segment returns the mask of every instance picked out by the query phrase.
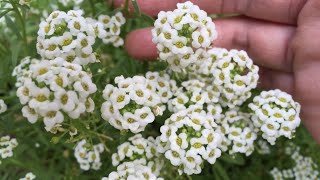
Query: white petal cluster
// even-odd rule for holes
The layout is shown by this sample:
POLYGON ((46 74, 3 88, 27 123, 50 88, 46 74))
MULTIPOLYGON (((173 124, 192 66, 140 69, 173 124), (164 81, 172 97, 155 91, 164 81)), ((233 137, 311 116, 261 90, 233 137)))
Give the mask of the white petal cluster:
POLYGON ((255 131, 254 126, 251 120, 251 114, 240 112, 239 108, 233 108, 235 109, 231 109, 224 113, 224 117, 222 121, 219 124, 218 128, 218 132, 220 132, 224 135, 223 137, 223 141, 221 144, 220 148, 224 151, 230 150, 229 151, 230 154, 237 153, 243 153, 247 155, 248 157, 254 150, 254 143, 257 137, 257 135, 255 131))
POLYGON ((279 180, 286 179, 307 180, 311 180, 320 179, 318 165, 315 163, 313 161, 310 157, 305 157, 299 153, 300 148, 296 148, 293 152, 287 153, 285 154, 289 155, 294 162, 295 166, 291 168, 281 170, 276 167, 271 170, 270 173, 274 179, 281 179, 279 180))
POLYGON ((31 5, 29 4, 33 1, 31 0, 19 0, 19 4, 22 5, 28 5, 26 6, 31 5))
POLYGON ((267 140, 271 144, 275 144, 276 139, 280 137, 280 136, 284 136, 291 139, 293 137, 295 130, 300 124, 301 121, 299 116, 300 112, 300 104, 296 102, 292 99, 292 96, 286 93, 279 90, 271 90, 269 91, 264 91, 258 96, 253 99, 253 103, 250 103, 249 106, 254 113, 252 118, 254 125, 258 128, 263 132, 262 137, 267 140))
POLYGON ((251 96, 251 90, 256 88, 259 77, 258 71, 259 70, 258 66, 254 65, 252 60, 250 59, 245 51, 232 50, 227 53, 224 49, 214 49, 209 51, 209 61, 213 61, 212 65, 206 65, 207 69, 213 75, 214 79, 214 84, 221 88, 221 97, 220 102, 222 106, 227 106, 231 108, 241 105, 251 96))
MULTIPOLYGON (((222 110, 220 106, 221 105, 214 105, 213 104, 218 102, 219 100, 220 95, 220 91, 218 87, 213 85, 209 85, 197 79, 191 79, 181 83, 181 87, 176 91, 174 98, 171 98, 173 99, 169 101, 169 110, 173 112, 178 112, 181 110, 185 110, 191 105, 199 106, 208 105, 213 105, 212 108, 216 109, 220 114, 222 110)), ((217 113, 215 118, 219 118, 217 113)))
POLYGON ((141 159, 137 160, 129 162, 125 162, 121 164, 117 167, 117 171, 114 171, 109 174, 108 177, 103 177, 102 180, 116 180, 120 179, 127 180, 162 180, 164 179, 157 176, 159 175, 154 174, 149 166, 146 165, 146 161, 144 159, 141 159))
POLYGON ((143 138, 141 134, 136 134, 136 135, 132 137, 126 142, 117 147, 118 151, 112 155, 112 162, 113 166, 122 166, 118 164, 122 164, 124 162, 131 162, 137 160, 144 163, 143 164, 143 165, 148 167, 151 169, 151 173, 155 174, 157 177, 160 173, 160 171, 163 165, 163 161, 159 159, 160 154, 159 153, 156 148, 156 140, 152 137, 148 137, 147 139, 143 138))
POLYGON ((17 147, 18 143, 16 139, 17 138, 12 138, 9 136, 4 136, 0 138, 0 157, 3 159, 10 157, 14 156, 13 155, 13 149, 15 149, 17 147))
POLYGON ((25 177, 18 179, 21 180, 32 180, 36 179, 36 176, 31 172, 30 172, 26 174, 25 177))
POLYGON ((32 71, 31 73, 30 66, 32 64, 36 64, 40 62, 38 59, 35 59, 28 56, 28 57, 23 58, 20 62, 14 69, 12 73, 12 76, 16 77, 16 82, 15 86, 18 87, 22 86, 25 80, 26 79, 30 79, 31 77, 32 71))
POLYGON ((7 106, 3 100, 1 98, 0 100, 0 114, 5 113, 3 112, 7 111, 7 106))
MULTIPOLYGON (((178 91, 178 87, 176 81, 170 78, 169 74, 161 72, 162 73, 156 72, 147 72, 145 76, 148 81, 148 83, 147 88, 151 90, 156 92, 156 93, 160 97, 161 103, 165 104, 169 102, 172 98, 178 91)), ((163 110, 166 110, 164 109, 166 108, 162 107, 163 110)))
POLYGON ((257 150, 259 154, 265 155, 266 154, 270 154, 271 152, 271 150, 269 144, 264 140, 258 140, 257 142, 258 148, 257 150))
POLYGON ((124 40, 120 37, 121 30, 121 26, 122 26, 125 24, 126 20, 121 12, 117 12, 114 16, 111 17, 107 15, 100 15, 98 18, 98 23, 99 23, 103 24, 103 28, 106 32, 106 36, 104 37, 102 37, 103 43, 107 44, 111 43, 116 47, 122 46, 124 44, 124 40))
POLYGON ((104 150, 104 145, 100 143, 101 144, 93 145, 88 144, 86 140, 81 140, 77 145, 75 148, 74 153, 74 155, 80 165, 80 167, 81 169, 86 171, 91 169, 95 170, 99 170, 101 166, 102 165, 100 156, 101 154, 104 150))
POLYGON ((90 96, 97 91, 96 85, 92 82, 91 75, 83 70, 80 65, 70 63, 61 58, 57 58, 53 60, 43 60, 36 64, 31 64, 30 69, 31 73, 30 78, 24 80, 23 85, 17 89, 17 95, 22 105, 26 105, 22 109, 23 116, 27 118, 30 123, 34 123, 40 119, 43 119, 46 130, 49 131, 56 126, 60 124, 64 121, 66 115, 73 119, 77 119, 82 114, 86 112, 93 112, 95 104, 90 96))
POLYGON ((121 24, 122 25, 126 22, 121 13, 117 13, 114 17, 110 18, 110 23, 108 24, 89 18, 83 17, 83 11, 79 10, 71 10, 66 13, 62 11, 55 11, 50 14, 46 20, 41 22, 39 26, 37 45, 37 52, 45 59, 54 59, 58 57, 63 57, 66 61, 82 65, 85 65, 96 62, 96 56, 93 50, 93 45, 95 42, 96 38, 102 39, 106 44, 111 42, 115 45, 119 46, 123 44, 123 40, 119 37, 121 24))
POLYGON ((225 107, 234 108, 243 104, 251 95, 251 90, 256 88, 259 77, 258 70, 259 70, 258 66, 254 65, 252 60, 250 59, 245 51, 231 50, 229 51, 225 49, 221 48, 212 48, 202 54, 203 63, 198 64, 194 64, 187 67, 186 70, 189 79, 194 79, 198 80, 207 85, 205 86, 211 86, 215 95, 215 99, 214 103, 218 103, 225 107))
POLYGON ((62 5, 66 7, 70 5, 73 5, 75 7, 80 7, 78 6, 82 4, 81 3, 85 0, 58 0, 58 2, 62 4, 62 5))
POLYGON ((116 86, 109 84, 106 86, 103 92, 103 96, 106 101, 102 104, 101 110, 103 119, 107 120, 111 125, 120 130, 129 130, 134 133, 137 133, 143 131, 147 125, 155 120, 155 116, 161 115, 165 108, 162 104, 167 102, 172 96, 171 87, 175 86, 175 82, 170 80, 168 75, 159 76, 159 73, 148 72, 146 76, 135 76, 131 78, 125 78, 121 76, 115 78, 115 82, 116 86))
POLYGON ((217 32, 215 28, 215 25, 205 11, 201 10, 198 6, 190 2, 183 3, 177 3, 177 10, 165 12, 161 11, 158 15, 158 19, 156 20, 154 25, 155 27, 152 31, 153 41, 157 46, 158 52, 159 50, 160 59, 165 60, 169 63, 172 70, 176 71, 180 71, 190 65, 196 63, 201 63, 202 58, 201 57, 205 50, 211 47, 213 42, 217 37, 217 32))
POLYGON ((201 173, 202 167, 204 160, 208 161, 210 164, 214 164, 217 158, 221 157, 221 151, 218 147, 222 141, 220 134, 215 131, 213 127, 218 126, 211 121, 212 117, 208 116, 206 112, 200 109, 201 110, 192 108, 186 110, 182 110, 177 113, 173 114, 170 118, 165 121, 165 125, 160 128, 161 134, 159 138, 158 149, 159 152, 164 153, 166 158, 170 161, 173 166, 178 166, 180 175, 183 172, 189 175, 193 174, 197 174, 201 173))

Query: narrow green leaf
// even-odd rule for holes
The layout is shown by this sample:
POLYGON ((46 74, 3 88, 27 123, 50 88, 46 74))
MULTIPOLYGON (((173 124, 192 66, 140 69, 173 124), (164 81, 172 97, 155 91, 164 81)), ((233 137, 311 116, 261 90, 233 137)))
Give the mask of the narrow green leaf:
POLYGON ((12 51, 12 55, 11 64, 14 66, 16 66, 18 61, 19 54, 20 54, 21 47, 21 43, 17 43, 14 47, 12 51))
POLYGON ((8 9, 0 13, 0 19, 7 14, 7 13, 11 11, 13 9, 8 9))
POLYGON ((16 23, 12 21, 12 19, 7 15, 5 15, 5 18, 7 26, 14 32, 19 40, 22 39, 23 39, 19 31, 19 28, 18 28, 16 23))
POLYGON ((141 16, 141 13, 138 5, 136 0, 132 0, 132 2, 134 9, 136 13, 137 14, 139 15, 137 16, 141 16))
POLYGON ((219 162, 217 162, 213 165, 215 166, 218 173, 223 180, 230 180, 230 179, 226 171, 219 162))

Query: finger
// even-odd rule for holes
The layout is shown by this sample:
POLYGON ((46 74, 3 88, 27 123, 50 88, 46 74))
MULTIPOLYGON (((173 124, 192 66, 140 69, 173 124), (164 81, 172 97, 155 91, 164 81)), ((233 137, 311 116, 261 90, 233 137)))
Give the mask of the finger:
POLYGON ((233 49, 246 50, 255 63, 263 67, 270 68, 270 69, 288 72, 292 72, 292 61, 287 57, 292 52, 288 52, 288 47, 295 32, 295 27, 293 26, 269 22, 261 21, 253 20, 255 19, 236 17, 238 18, 230 18, 220 19, 215 21, 218 33, 218 37, 217 41, 213 46, 223 47, 229 49, 233 49))
MULTIPOLYGON (((157 16, 160 11, 167 11, 176 9, 177 2, 178 4, 180 0, 145 0, 147 1, 141 0, 137 0, 138 5, 140 9, 140 11, 151 16, 157 16)), ((125 3, 125 0, 115 0, 113 4, 117 7, 123 7, 125 3)), ((131 11, 134 11, 134 8, 132 4, 131 0, 129 0, 129 7, 131 11)))
MULTIPOLYGON (((202 9, 211 14, 236 13, 244 15, 255 18, 284 23, 296 24, 297 18, 301 10, 305 4, 307 0, 243 0, 190 0, 195 4, 199 5, 201 9, 202 9)), ((176 8, 176 4, 180 2, 185 2, 182 0, 136 0, 142 12, 152 16, 156 16, 161 11, 167 11, 172 10, 176 8)), ((118 7, 123 6, 125 0, 115 0, 115 5, 118 7)), ((133 10, 131 1, 129 7, 133 10)))
POLYGON ((260 76, 259 79, 258 87, 265 90, 279 89, 286 92, 290 94, 293 94, 294 82, 294 78, 293 73, 289 73, 273 70, 261 67, 260 66, 259 73, 260 76))
MULTIPOLYGON (((214 47, 223 47, 229 49, 235 48, 241 50, 246 50, 255 63, 261 66, 272 69, 281 71, 290 72, 292 71, 292 63, 287 57, 288 52, 287 51, 290 40, 296 28, 290 26, 273 23, 263 22, 245 18, 227 18, 227 19, 216 20, 216 26, 219 33, 218 38, 214 43, 214 47)), ((126 43, 126 47, 130 55, 138 59, 154 59, 157 57, 155 45, 151 41, 151 28, 145 28, 130 33, 127 38, 126 43), (142 49, 147 49, 147 51, 142 49)))
POLYGON ((156 46, 153 44, 152 39, 152 34, 151 32, 152 28, 145 28, 143 29, 139 29, 132 32, 126 37, 125 43, 125 47, 129 55, 134 58, 140 60, 153 60, 157 59, 158 55, 156 46))

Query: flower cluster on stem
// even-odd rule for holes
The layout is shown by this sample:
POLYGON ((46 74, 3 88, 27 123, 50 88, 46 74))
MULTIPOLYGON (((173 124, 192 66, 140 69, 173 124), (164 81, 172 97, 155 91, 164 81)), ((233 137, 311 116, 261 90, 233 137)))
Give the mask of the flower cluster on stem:
POLYGON ((0 157, 3 159, 7 159, 5 158, 12 157, 13 155, 13 150, 18 146, 18 142, 17 142, 16 138, 12 138, 9 136, 4 136, 0 138, 0 157))
POLYGON ((93 112, 95 105, 90 95, 96 92, 96 85, 92 82, 91 75, 83 70, 80 65, 70 63, 61 58, 57 58, 53 60, 43 60, 35 64, 31 64, 29 68, 31 73, 29 78, 24 79, 23 85, 18 88, 17 92, 20 102, 24 106, 22 109, 23 116, 27 118, 30 123, 36 123, 40 118, 44 122, 46 130, 49 131, 64 121, 66 115, 72 119, 76 119, 80 117, 80 115, 86 112, 93 112))
POLYGON ((74 153, 75 158, 76 156, 77 161, 80 165, 80 167, 81 169, 86 171, 90 169, 99 170, 102 164, 101 160, 100 155, 104 150, 104 145, 102 144, 92 145, 89 143, 84 139, 79 142, 75 148, 74 153))
POLYGON ((158 18, 155 22, 155 27, 152 31, 153 41, 157 46, 159 53, 160 59, 165 60, 171 65, 170 68, 175 71, 180 71, 190 65, 197 63, 201 63, 201 56, 204 51, 212 46, 212 42, 217 38, 217 32, 215 28, 215 25, 205 11, 201 10, 198 6, 193 4, 190 1, 185 3, 178 3, 177 8, 173 11, 168 11, 166 12, 162 11, 158 14, 158 18))

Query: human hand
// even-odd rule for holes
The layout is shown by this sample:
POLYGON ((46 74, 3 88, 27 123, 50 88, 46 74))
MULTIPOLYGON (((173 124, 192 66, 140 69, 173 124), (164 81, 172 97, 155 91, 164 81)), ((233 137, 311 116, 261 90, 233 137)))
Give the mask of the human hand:
MULTIPOLYGON (((214 14, 227 13, 236 13, 244 15, 237 17, 218 19, 214 21, 218 32, 218 38, 215 42, 214 46, 247 51, 249 55, 260 68, 260 88, 267 89, 280 89, 293 95, 294 99, 299 102, 302 106, 301 118, 306 126, 318 143, 320 143, 320 94, 319 96, 320 85, 320 0, 271 0, 267 1, 263 0, 190 0, 206 12, 214 14)), ((152 42, 151 28, 144 28, 132 32, 127 36, 126 43, 126 48, 129 54, 138 59, 156 59, 158 55, 156 47, 152 42)), ((137 0, 139 6, 141 11, 152 16, 156 16, 161 11, 166 11, 175 9, 176 4, 182 0, 137 0)), ((125 0, 115 0, 115 6, 122 6, 125 0)))

